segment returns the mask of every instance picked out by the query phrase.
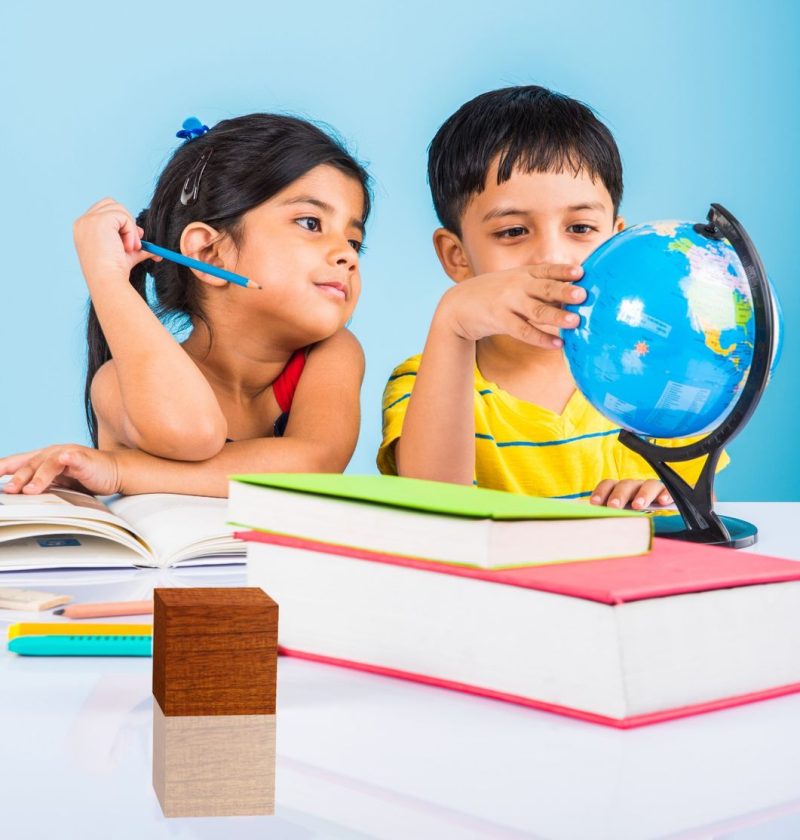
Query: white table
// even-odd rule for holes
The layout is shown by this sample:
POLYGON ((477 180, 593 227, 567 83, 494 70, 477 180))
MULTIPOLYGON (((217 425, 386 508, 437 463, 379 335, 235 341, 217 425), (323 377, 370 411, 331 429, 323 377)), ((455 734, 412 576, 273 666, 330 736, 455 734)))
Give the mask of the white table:
MULTIPOLYGON (((278 682, 276 813, 271 817, 165 819, 152 788, 152 720, 151 659, 17 657, 2 650, 0 659, 0 838, 35 838, 298 838, 552 838, 556 840, 639 840, 670 837, 800 838, 800 694, 629 731, 619 731, 500 702, 294 659, 280 658, 278 682)), ((85 600, 141 597, 154 585, 182 585, 188 574, 147 571, 123 573, 49 573, 6 576, 5 580, 78 593, 85 600)), ((720 511, 757 522, 762 532, 757 551, 800 559, 800 551, 788 527, 800 521, 800 503, 719 504, 720 511)), ((242 568, 191 574, 191 585, 245 585, 242 568)))

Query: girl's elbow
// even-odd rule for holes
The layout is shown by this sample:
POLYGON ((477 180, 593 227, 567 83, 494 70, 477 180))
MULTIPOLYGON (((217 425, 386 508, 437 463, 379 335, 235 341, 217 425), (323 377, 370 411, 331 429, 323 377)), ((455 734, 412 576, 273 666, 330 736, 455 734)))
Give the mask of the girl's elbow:
POLYGON ((152 429, 134 431, 130 438, 137 448, 156 456, 178 461, 205 461, 219 454, 226 443, 226 429, 213 421, 198 421, 189 425, 163 423, 152 429))

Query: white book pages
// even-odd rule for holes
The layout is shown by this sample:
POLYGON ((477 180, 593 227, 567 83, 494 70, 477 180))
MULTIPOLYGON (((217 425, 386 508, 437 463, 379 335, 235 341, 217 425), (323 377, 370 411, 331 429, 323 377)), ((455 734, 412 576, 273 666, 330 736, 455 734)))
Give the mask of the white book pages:
POLYGON ((251 485, 235 481, 230 484, 229 518, 244 529, 252 528, 334 544, 352 546, 369 550, 487 568, 499 568, 571 560, 584 560, 646 553, 650 549, 651 523, 646 517, 621 518, 490 520, 447 515, 352 500, 251 485))

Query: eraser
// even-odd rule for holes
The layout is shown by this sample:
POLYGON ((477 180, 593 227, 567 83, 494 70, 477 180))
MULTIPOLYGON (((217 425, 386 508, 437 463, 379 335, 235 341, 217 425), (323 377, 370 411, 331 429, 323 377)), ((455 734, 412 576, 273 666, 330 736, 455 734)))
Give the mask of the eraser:
POLYGON ((0 609, 6 609, 24 611, 40 611, 65 604, 71 600, 71 596, 54 593, 4 587, 0 587, 0 609))

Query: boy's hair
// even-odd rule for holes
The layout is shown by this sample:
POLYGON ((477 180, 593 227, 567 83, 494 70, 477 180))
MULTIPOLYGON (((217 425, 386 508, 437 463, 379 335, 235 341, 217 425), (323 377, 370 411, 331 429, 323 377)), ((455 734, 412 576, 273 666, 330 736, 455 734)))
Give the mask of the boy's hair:
MULTIPOLYGON (((239 245, 243 215, 269 199, 317 166, 332 166, 360 184, 364 198, 362 223, 366 223, 371 206, 370 180, 367 172, 334 136, 308 121, 288 115, 255 113, 222 121, 198 138, 185 142, 177 148, 159 177, 149 206, 140 213, 135 222, 144 230, 144 239, 179 252, 181 233, 190 222, 201 221, 228 235, 239 245), (194 192, 190 200, 185 200, 187 186, 193 186, 194 192)), ((135 266, 130 275, 130 283, 166 324, 187 319, 205 321, 202 292, 190 269, 167 260, 159 262, 145 260, 135 266), (154 279, 149 296, 148 275, 154 279)), ((91 402, 91 384, 97 370, 112 356, 94 308, 90 301, 87 323, 88 356, 84 395, 87 422, 94 447, 98 445, 96 416, 91 402)))
POLYGON ((616 218, 623 193, 622 167, 618 148, 611 133, 587 105, 539 86, 532 85, 505 88, 481 94, 460 107, 439 129, 429 147, 428 178, 435 209, 442 225, 460 236, 461 218, 470 199, 484 190, 489 167, 498 155, 498 185, 508 180, 516 168, 526 172, 587 172, 593 179, 599 179, 609 191, 616 218))

